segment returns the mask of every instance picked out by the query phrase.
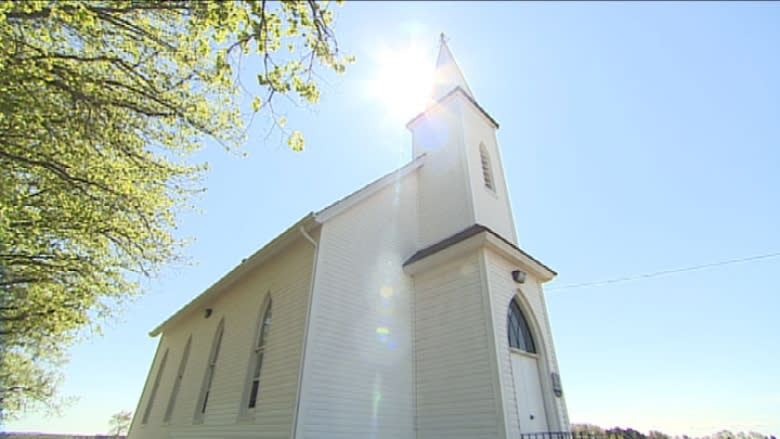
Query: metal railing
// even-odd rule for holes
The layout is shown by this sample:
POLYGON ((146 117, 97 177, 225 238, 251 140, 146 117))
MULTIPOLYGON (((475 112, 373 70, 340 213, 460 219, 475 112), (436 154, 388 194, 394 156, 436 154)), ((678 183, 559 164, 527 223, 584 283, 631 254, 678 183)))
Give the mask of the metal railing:
POLYGON ((637 432, 605 432, 601 433, 595 432, 587 432, 582 431, 578 432, 548 432, 524 433, 520 435, 520 439, 640 439, 646 437, 637 432))
MULTIPOLYGON (((618 431, 610 431, 596 432, 586 431, 564 432, 550 432, 524 433, 520 434, 519 439, 665 439, 678 438, 689 439, 695 439, 688 436, 672 436, 656 432, 646 435, 638 431, 630 429, 625 430, 615 429, 618 431)), ((723 435, 722 432, 705 438, 732 439, 743 439, 749 437, 761 437, 740 434, 730 435, 723 435)), ((779 439, 773 435, 763 436, 764 439, 779 439)))

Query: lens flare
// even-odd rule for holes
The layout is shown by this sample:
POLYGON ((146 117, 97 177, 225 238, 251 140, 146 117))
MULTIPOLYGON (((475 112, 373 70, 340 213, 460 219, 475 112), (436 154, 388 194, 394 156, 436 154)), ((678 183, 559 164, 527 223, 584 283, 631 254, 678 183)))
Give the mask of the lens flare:
POLYGON ((369 84, 367 92, 369 96, 382 102, 391 118, 405 122, 423 110, 427 106, 433 80, 434 65, 431 61, 431 56, 419 44, 413 43, 406 47, 393 49, 385 47, 375 51, 376 55, 374 60, 376 67, 376 72, 369 84))

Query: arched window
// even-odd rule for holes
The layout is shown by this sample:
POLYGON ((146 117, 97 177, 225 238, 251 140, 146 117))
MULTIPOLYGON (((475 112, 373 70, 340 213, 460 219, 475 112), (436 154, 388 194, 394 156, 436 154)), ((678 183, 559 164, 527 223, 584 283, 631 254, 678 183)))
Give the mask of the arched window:
POLYGON ((159 365, 146 407, 143 415, 141 423, 145 425, 148 421, 151 411, 156 395, 160 382, 162 374, 164 370, 167 360, 169 350, 166 349, 159 365))
POLYGON ((192 336, 190 336, 187 341, 179 366, 175 380, 173 389, 170 396, 169 402, 164 415, 163 422, 169 422, 173 413, 177 397, 181 384, 188 359, 192 340, 192 336))
POLYGON ((196 408, 195 420, 198 421, 202 420, 205 413, 208 402, 211 387, 214 375, 224 329, 224 317, 219 323, 214 338, 202 387, 196 408))
POLYGON ((484 144, 480 144, 480 157, 483 176, 485 187, 495 192, 495 190, 490 159, 489 155, 486 148, 484 144))
POLYGON ((509 346, 526 352, 533 353, 537 352, 535 344, 526 320, 517 302, 517 299, 513 299, 510 304, 508 312, 507 323, 509 346))
POLYGON ((250 377, 250 387, 247 408, 255 408, 260 388, 260 380, 265 350, 272 319, 272 303, 269 298, 267 306, 263 314, 259 324, 258 333, 250 366, 252 373, 250 377))

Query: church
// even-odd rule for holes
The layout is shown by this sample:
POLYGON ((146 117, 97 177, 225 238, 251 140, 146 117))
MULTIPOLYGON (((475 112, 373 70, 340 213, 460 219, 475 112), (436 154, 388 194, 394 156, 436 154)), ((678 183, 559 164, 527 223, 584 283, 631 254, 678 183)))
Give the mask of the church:
POLYGON ((531 433, 569 431, 568 418, 542 286, 557 274, 519 247, 496 134, 498 125, 473 94, 443 37, 437 60, 431 105, 408 123, 414 160, 334 203, 299 220, 150 332, 160 340, 129 432, 130 439, 179 438, 401 439, 518 438, 531 433))

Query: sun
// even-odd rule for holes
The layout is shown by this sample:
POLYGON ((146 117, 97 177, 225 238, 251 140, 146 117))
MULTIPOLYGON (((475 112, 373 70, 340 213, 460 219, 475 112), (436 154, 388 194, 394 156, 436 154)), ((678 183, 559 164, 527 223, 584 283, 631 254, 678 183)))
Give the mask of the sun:
POLYGON ((376 69, 374 77, 369 81, 368 93, 370 97, 379 101, 386 109, 390 118, 395 119, 408 120, 422 111, 429 102, 434 68, 433 57, 419 45, 413 43, 399 49, 381 48, 376 51, 374 59, 376 69))

